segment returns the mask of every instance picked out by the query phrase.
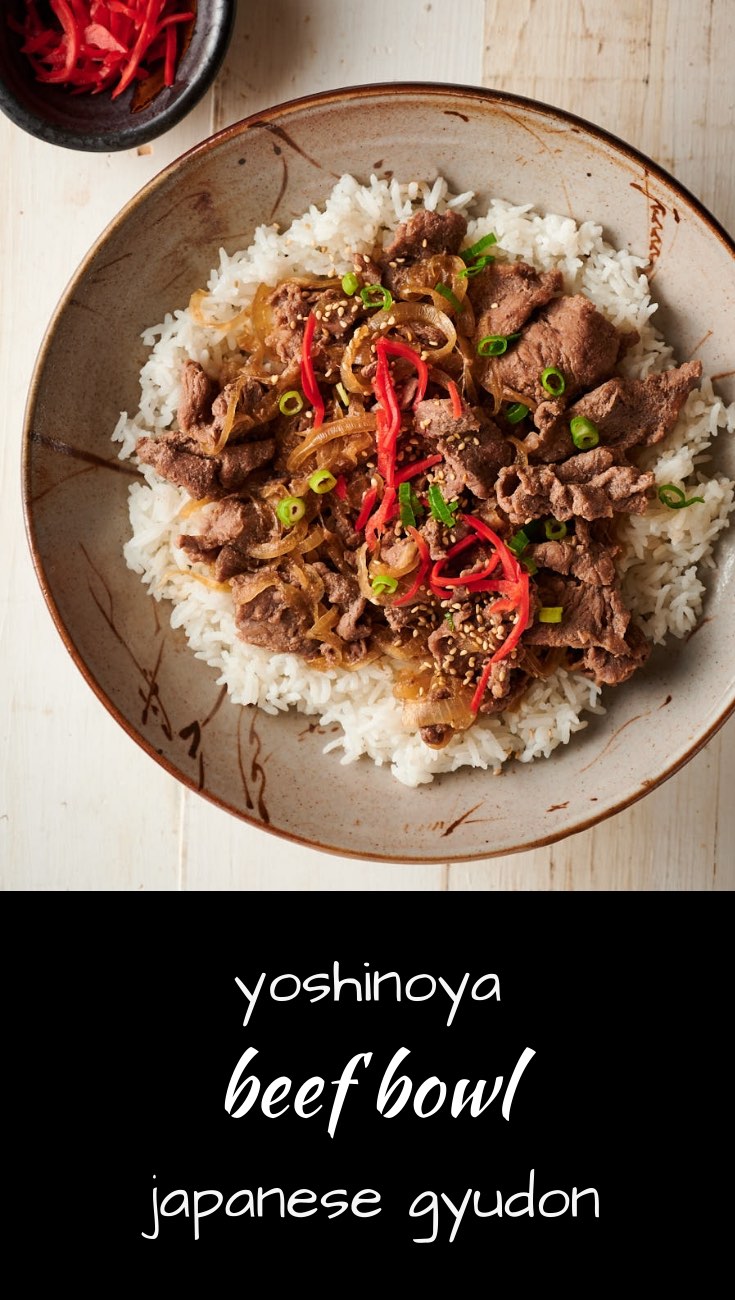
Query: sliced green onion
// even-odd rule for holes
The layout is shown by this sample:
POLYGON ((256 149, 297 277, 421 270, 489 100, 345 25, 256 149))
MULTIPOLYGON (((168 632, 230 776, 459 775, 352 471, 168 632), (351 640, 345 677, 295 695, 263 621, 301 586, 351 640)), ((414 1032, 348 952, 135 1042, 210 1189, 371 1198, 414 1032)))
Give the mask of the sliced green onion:
POLYGON ((376 595, 387 594, 393 594, 396 590, 398 586, 398 580, 394 577, 387 574, 379 574, 371 579, 371 588, 376 595))
POLYGON ((454 631, 455 630, 453 617, 451 613, 447 613, 444 617, 444 621, 447 625, 450 631, 454 631))
POLYGON ((530 543, 530 539, 527 533, 522 529, 514 533, 507 543, 507 547, 519 558, 527 548, 530 543))
POLYGON ((550 606, 541 606, 538 611, 538 618, 541 623, 554 624, 562 622, 563 607, 559 606, 554 607, 550 606))
POLYGON ((279 401, 279 409, 282 414, 288 416, 292 416, 297 414, 303 409, 304 403, 301 394, 298 390, 289 390, 282 395, 279 401))
POLYGON ((355 295, 359 286, 359 280, 355 273, 351 272, 342 277, 341 286, 343 291, 346 295, 351 296, 355 295))
POLYGON ((673 484, 664 484, 658 488, 658 498, 664 505, 671 509, 678 509, 685 508, 695 503, 704 503, 704 498, 700 497, 694 497, 687 499, 684 491, 680 488, 673 484))
POLYGON ((577 416, 572 419, 569 425, 573 443, 579 449, 584 451, 596 447, 600 440, 598 428, 593 422, 585 417, 577 416))
POLYGON ((432 515, 435 519, 449 527, 453 527, 456 522, 455 513, 459 505, 458 501, 450 503, 446 502, 438 484, 432 484, 428 489, 427 495, 432 515))
POLYGON ((462 304, 450 288, 439 281, 434 287, 435 291, 442 295, 446 300, 454 309, 458 313, 462 311, 462 304))
POLYGON ((400 508, 400 520, 404 527, 416 527, 416 521, 417 515, 422 515, 423 511, 410 482, 400 483, 398 491, 400 508))
POLYGON ((542 371, 541 378, 541 383, 544 389, 553 396, 559 396, 564 393, 566 386, 566 380, 561 370, 556 367, 547 367, 542 371))
POLYGON ((287 496, 280 501, 276 508, 276 514, 282 524, 286 527, 292 527, 302 519, 305 513, 305 504, 302 498, 291 496, 287 496))
POLYGON ((336 391, 341 401, 346 408, 349 406, 349 397, 342 382, 338 382, 335 386, 336 391))
POLYGON ((512 424, 518 423, 526 417, 529 412, 529 408, 525 405, 521 403, 512 403, 505 412, 505 417, 508 422, 512 424))
POLYGON ((308 484, 312 491, 318 494, 323 494, 332 490, 336 485, 336 479, 328 469, 324 468, 319 468, 308 478, 308 484))
POLYGON ((506 336, 495 336, 489 335, 482 338, 477 347, 477 353, 481 356, 486 357, 503 355, 506 351, 509 343, 510 342, 520 337, 520 331, 506 336))
POLYGON ((461 251, 460 255, 466 263, 471 262, 488 248, 497 243, 497 239, 494 233, 491 232, 469 247, 461 251))
POLYGON ((360 296, 365 307, 378 307, 384 310, 389 310, 393 302, 392 292, 377 283, 363 288, 360 292, 360 296))
POLYGON ((552 519, 547 519, 544 524, 544 532, 547 539, 555 541, 563 539, 566 535, 568 530, 565 522, 552 519))
POLYGON ((458 272, 459 277, 467 278, 476 276, 488 265, 495 261, 494 257, 490 256, 482 256, 470 265, 468 265, 458 272))
POLYGON ((521 563, 524 569, 532 576, 536 574, 538 569, 538 565, 532 557, 522 558, 521 563))

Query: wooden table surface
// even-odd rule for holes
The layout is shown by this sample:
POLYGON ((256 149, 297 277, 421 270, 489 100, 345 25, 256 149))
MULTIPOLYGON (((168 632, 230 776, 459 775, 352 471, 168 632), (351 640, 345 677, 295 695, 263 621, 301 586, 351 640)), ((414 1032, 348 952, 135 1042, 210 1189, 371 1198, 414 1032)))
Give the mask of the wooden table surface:
POLYGON ((87 155, 42 145, 0 118, 0 236, 4 265, 0 318, 0 555, 0 735, 0 864, 5 889, 478 890, 733 889, 735 875, 735 719, 681 773, 634 807, 593 829, 538 851, 454 866, 395 866, 341 859, 294 846, 245 825, 178 785, 125 735, 89 690, 67 655, 44 604, 30 564, 20 505, 20 443, 23 407, 34 359, 50 313, 79 260, 116 211, 161 168, 209 133, 269 105, 316 90, 380 80, 426 80, 478 84, 519 93, 578 113, 639 147, 681 179, 731 232, 735 229, 735 169, 733 165, 735 2, 727 0, 452 0, 242 0, 226 66, 207 97, 184 122, 143 153, 87 155))

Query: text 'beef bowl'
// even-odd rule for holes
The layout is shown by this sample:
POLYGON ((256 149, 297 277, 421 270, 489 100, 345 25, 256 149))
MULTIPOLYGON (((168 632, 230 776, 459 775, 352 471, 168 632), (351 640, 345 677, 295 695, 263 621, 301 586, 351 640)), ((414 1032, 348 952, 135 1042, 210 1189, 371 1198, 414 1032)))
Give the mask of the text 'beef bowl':
POLYGON ((53 320, 34 377, 26 424, 25 503, 36 568, 58 628, 89 682, 125 728, 179 779, 248 820, 324 849, 403 860, 448 860, 526 848, 577 830, 633 801, 684 763, 727 717, 733 702, 728 522, 733 500, 735 414, 727 321, 735 301, 735 258, 730 240, 683 189, 627 147, 552 109, 486 91, 396 85, 336 92, 278 108, 224 131, 179 160, 132 201, 89 254, 53 320), (117 348, 104 346, 114 316, 117 348))

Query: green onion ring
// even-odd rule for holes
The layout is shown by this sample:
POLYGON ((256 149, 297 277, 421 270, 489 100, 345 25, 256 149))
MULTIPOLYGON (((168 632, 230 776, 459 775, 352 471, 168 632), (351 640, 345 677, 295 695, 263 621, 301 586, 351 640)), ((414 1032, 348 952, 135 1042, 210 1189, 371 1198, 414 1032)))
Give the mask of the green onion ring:
POLYGON ((349 272, 342 278, 341 285, 343 292, 348 296, 352 296, 356 294, 359 286, 359 281, 357 275, 353 272, 349 272))
POLYGON ((465 262, 471 262, 482 253, 487 248, 497 243, 497 238, 495 234, 491 232, 466 249, 460 251, 460 255, 465 262))
POLYGON ((313 472, 308 480, 308 484, 311 490, 318 494, 324 494, 331 491, 336 485, 336 479, 328 469, 324 468, 320 468, 313 472))
POLYGON ((290 390, 282 394, 279 403, 279 410, 283 415, 290 416, 296 415, 303 409, 304 405, 303 399, 301 393, 297 390, 290 390))
POLYGON ((580 450, 584 451, 589 450, 597 446, 600 440, 599 431, 593 421, 581 416, 572 418, 569 425, 573 443, 580 450))
POLYGON ((686 508, 695 503, 704 503, 704 497, 694 497, 687 499, 685 491, 673 484, 664 484, 658 488, 657 493, 659 500, 666 506, 671 509, 679 509, 686 508))
POLYGON ((371 579, 371 588, 376 595, 387 594, 393 594, 397 590, 398 584, 398 580, 393 576, 386 574, 378 574, 371 579))
POLYGON ((561 623, 563 615, 563 607, 559 606, 541 606, 538 611, 538 619, 540 623, 553 624, 561 623))
POLYGON ((366 307, 377 307, 385 311, 389 310, 393 303, 393 298, 391 292, 386 288, 378 284, 374 284, 364 287, 360 292, 360 296, 363 303, 366 307))
POLYGON ((276 514, 282 524, 288 528, 292 527, 302 519, 305 513, 305 503, 300 497, 288 496, 282 499, 278 504, 276 508, 276 514))
POLYGON ((530 544, 530 539, 527 533, 522 529, 514 533, 507 543, 508 549, 519 558, 530 544))
POLYGON ((462 311, 462 304, 450 288, 439 281, 434 287, 435 292, 439 293, 453 308, 458 313, 462 311))
POLYGON ((561 370, 556 367, 548 367, 543 370, 540 378, 542 386, 551 396, 558 397, 564 393, 566 386, 566 380, 561 370))
POLYGON ((529 409, 526 405, 516 402, 509 406, 505 413, 505 417, 508 422, 512 424, 518 423, 528 415, 529 409))
POLYGON ((550 518, 545 521, 544 526, 545 535, 548 540, 555 541, 562 540, 567 534, 567 523, 550 518))

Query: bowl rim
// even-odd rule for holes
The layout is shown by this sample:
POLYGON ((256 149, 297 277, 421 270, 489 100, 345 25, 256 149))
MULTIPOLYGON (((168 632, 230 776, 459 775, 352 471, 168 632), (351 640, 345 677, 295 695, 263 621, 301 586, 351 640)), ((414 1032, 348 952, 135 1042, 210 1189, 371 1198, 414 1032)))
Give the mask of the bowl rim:
POLYGON ((533 840, 497 851, 486 845, 482 851, 437 857, 424 855, 410 856, 372 852, 368 855, 348 848, 328 845, 263 822, 210 791, 205 790, 153 747, 121 713, 83 659, 53 597, 37 542, 30 489, 32 429, 40 382, 57 325, 87 268, 113 233, 148 196, 175 176, 193 158, 258 125, 289 116, 311 106, 369 96, 374 98, 418 94, 450 98, 460 96, 494 105, 518 107, 558 119, 607 144, 634 161, 676 193, 710 229, 735 261, 735 241, 699 199, 658 163, 607 130, 561 108, 512 93, 463 84, 403 81, 370 83, 337 88, 295 98, 258 111, 212 134, 177 157, 131 197, 98 236, 65 286, 44 333, 33 368, 23 419, 21 470, 22 503, 26 536, 39 586, 58 633, 79 672, 114 719, 148 756, 189 790, 250 825, 292 843, 343 858, 403 865, 475 861, 538 849, 588 829, 627 809, 672 777, 705 747, 735 711, 735 692, 703 734, 697 737, 683 754, 641 788, 581 820, 533 840))
POLYGON ((20 102, 4 81, 0 78, 0 109, 14 125, 34 138, 51 145, 81 152, 96 153, 118 152, 137 147, 158 138, 188 115, 209 89, 223 63, 234 29, 238 0, 231 0, 216 12, 214 25, 215 39, 208 57, 195 68, 180 90, 167 104, 138 122, 133 118, 125 124, 106 131, 96 130, 93 124, 88 131, 57 125, 38 112, 20 102))

